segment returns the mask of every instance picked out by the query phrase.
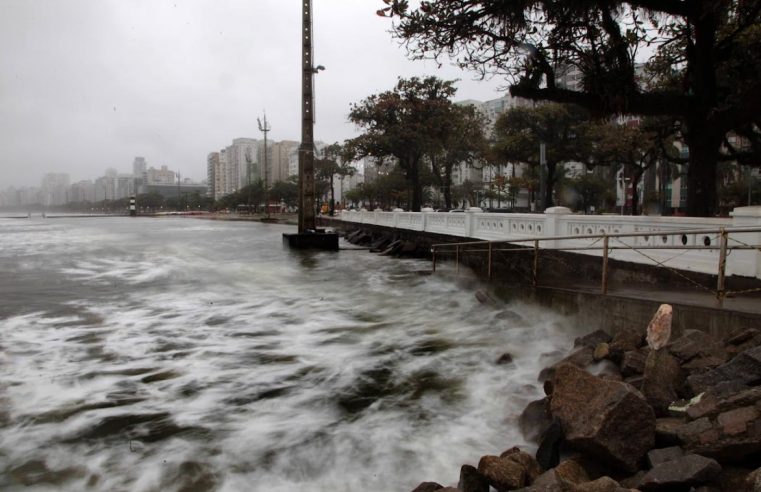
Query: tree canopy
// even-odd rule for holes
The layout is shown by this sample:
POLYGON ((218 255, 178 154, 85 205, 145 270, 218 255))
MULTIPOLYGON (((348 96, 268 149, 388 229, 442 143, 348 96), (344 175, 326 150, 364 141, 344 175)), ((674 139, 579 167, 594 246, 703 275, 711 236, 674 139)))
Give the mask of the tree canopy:
POLYGON ((546 189, 543 206, 547 208, 554 205, 553 191, 559 174, 559 166, 565 162, 574 161, 586 162, 590 153, 589 140, 584 136, 589 118, 588 112, 577 106, 557 104, 545 104, 535 107, 518 107, 510 109, 499 117, 494 127, 494 153, 507 161, 525 163, 537 168, 540 164, 539 145, 545 144, 546 182, 546 189))
POLYGON ((761 0, 570 0, 566 1, 450 0, 422 1, 414 9, 407 0, 382 0, 385 5, 377 13, 396 18, 395 34, 406 42, 412 58, 451 56, 460 66, 478 70, 482 75, 499 74, 507 76, 513 96, 581 105, 599 115, 623 113, 676 117, 682 122, 681 133, 689 149, 687 212, 691 215, 712 215, 717 205, 717 163, 727 150, 736 160, 759 164, 749 157, 761 149, 759 126, 761 116, 761 0), (579 89, 565 87, 558 83, 560 75, 577 68, 582 78, 579 89), (741 148, 731 145, 726 137, 731 131, 745 137, 751 144, 741 148))
POLYGON ((455 93, 454 81, 446 81, 433 77, 419 78, 413 77, 409 79, 400 78, 396 86, 391 90, 370 96, 359 103, 352 105, 348 119, 365 130, 363 134, 345 142, 346 151, 345 155, 352 160, 368 156, 377 158, 381 162, 388 159, 395 159, 403 171, 412 191, 411 207, 412 211, 420 211, 423 195, 421 179, 421 167, 424 157, 437 151, 441 136, 438 122, 451 112, 452 104, 450 99, 455 93))
POLYGON ((452 104, 446 112, 441 112, 440 116, 441 120, 433 123, 438 127, 438 135, 432 146, 433 148, 429 155, 432 171, 438 185, 443 188, 446 209, 452 207, 452 175, 454 167, 458 165, 473 166, 481 162, 488 150, 488 144, 486 136, 486 117, 475 107, 471 105, 456 105, 452 104))

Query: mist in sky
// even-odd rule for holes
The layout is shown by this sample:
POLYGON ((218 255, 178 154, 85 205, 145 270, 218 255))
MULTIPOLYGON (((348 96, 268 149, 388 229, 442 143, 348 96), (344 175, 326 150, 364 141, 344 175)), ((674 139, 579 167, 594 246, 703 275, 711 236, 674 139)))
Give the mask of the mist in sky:
MULTIPOLYGON (((134 156, 145 156, 149 166, 165 165, 199 181, 206 176, 206 154, 229 145, 234 137, 262 138, 255 121, 266 112, 272 128, 269 138, 300 140, 300 2, 293 0, 0 0, 0 183, 0 190, 8 186, 38 185, 46 172, 68 172, 72 181, 101 177, 107 167, 130 173, 134 156)), ((445 79, 459 79, 457 99, 492 99, 503 95, 504 80, 474 81, 474 74, 429 61, 411 62, 389 32, 391 20, 376 16, 381 0, 313 0, 314 18, 315 64, 327 67, 315 78, 316 116, 315 139, 327 142, 341 141, 358 133, 347 117, 350 103, 393 87, 398 77, 436 75, 445 79)))

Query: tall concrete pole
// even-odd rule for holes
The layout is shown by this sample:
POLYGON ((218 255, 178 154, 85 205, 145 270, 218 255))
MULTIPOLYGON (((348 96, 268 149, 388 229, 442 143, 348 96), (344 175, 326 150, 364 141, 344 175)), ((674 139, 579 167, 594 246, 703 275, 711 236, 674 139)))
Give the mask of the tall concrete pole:
POLYGON ((299 233, 304 233, 308 230, 316 230, 315 213, 314 168, 314 140, 313 133, 314 117, 313 78, 315 71, 313 66, 312 15, 311 0, 302 0, 302 137, 299 152, 299 218, 298 229, 299 233))
POLYGON ((267 138, 267 134, 271 129, 268 123, 265 112, 263 122, 257 117, 257 121, 259 129, 264 135, 264 153, 263 176, 263 186, 266 218, 269 218, 269 191, 268 182, 270 178, 268 176, 268 159, 267 138))

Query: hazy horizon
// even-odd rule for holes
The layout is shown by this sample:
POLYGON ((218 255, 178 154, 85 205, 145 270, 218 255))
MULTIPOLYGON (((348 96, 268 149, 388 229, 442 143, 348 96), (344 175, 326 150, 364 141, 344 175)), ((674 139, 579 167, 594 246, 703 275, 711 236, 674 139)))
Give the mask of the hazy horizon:
MULTIPOLYGON (((3 47, 0 62, 0 124, 3 153, 0 190, 10 186, 38 186, 45 172, 68 172, 72 182, 100 177, 108 167, 131 173, 133 158, 141 155, 151 167, 165 166, 197 181, 205 178, 207 153, 221 149, 238 137, 262 138, 255 120, 266 112, 272 127, 271 140, 300 140, 300 14, 298 2, 263 0, 255 2, 225 1, 220 2, 143 0, 124 2, 113 0, 29 1, 3 0, 0 4, 0 41, 3 47)), ((381 2, 314 1, 315 64, 327 67, 316 78, 316 114, 315 139, 330 143, 355 136, 358 132, 347 120, 349 104, 394 86, 398 77, 436 75, 445 79, 459 79, 457 99, 490 100, 501 96, 504 80, 474 81, 474 75, 445 64, 407 60, 404 50, 390 34, 391 21, 374 14, 381 2)))

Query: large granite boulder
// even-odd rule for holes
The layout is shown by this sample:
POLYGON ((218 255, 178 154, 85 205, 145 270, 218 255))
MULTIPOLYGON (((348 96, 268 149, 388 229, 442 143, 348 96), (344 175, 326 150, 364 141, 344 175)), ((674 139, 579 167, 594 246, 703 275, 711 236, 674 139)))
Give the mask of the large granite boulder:
POLYGON ((539 446, 536 453, 536 458, 541 467, 546 470, 553 468, 558 465, 560 458, 560 448, 564 441, 563 427, 559 418, 555 417, 543 433, 540 440, 539 446))
POLYGON ((460 477, 457 488, 463 492, 489 492, 489 483, 486 477, 485 477, 474 467, 470 465, 463 465, 461 468, 460 477))
POLYGON ((761 329, 751 328, 733 331, 725 340, 725 346, 729 354, 733 355, 758 346, 761 346, 761 329))
POLYGON ((642 384, 642 392, 658 417, 664 417, 668 415, 668 406, 680 397, 677 392, 682 385, 685 378, 678 359, 665 350, 651 350, 646 359, 644 370, 644 378, 642 384))
POLYGON ((653 350, 657 350, 667 345, 671 336, 671 327, 673 311, 669 304, 662 304, 658 309, 651 320, 647 328, 647 333, 646 340, 649 347, 653 350))
POLYGON ((623 357, 624 353, 629 352, 636 351, 643 345, 643 334, 635 331, 622 331, 615 335, 609 345, 609 358, 615 362, 620 363, 623 357))
POLYGON ((761 452, 761 399, 753 400, 753 396, 758 398, 759 392, 754 388, 719 403, 716 408, 697 419, 682 425, 677 429, 677 435, 683 443, 686 450, 718 459, 724 462, 737 462, 761 452))
POLYGON ((552 365, 543 369, 539 374, 538 379, 539 382, 551 381, 554 377, 557 367, 564 364, 570 364, 582 368, 584 368, 594 363, 594 348, 583 346, 564 358, 552 365))
POLYGON ((579 484, 574 487, 573 492, 628 492, 629 489, 623 487, 617 482, 606 475, 595 480, 579 484))
POLYGON ((579 368, 569 364, 565 364, 556 368, 554 382, 555 386, 551 401, 551 413, 560 420, 565 438, 570 445, 592 455, 606 464, 628 471, 635 471, 640 460, 655 443, 655 414, 641 394, 626 383, 602 379, 591 375, 579 368))
POLYGON ((523 466, 516 462, 507 458, 503 458, 496 456, 487 456, 481 458, 478 465, 478 472, 486 478, 489 484, 499 492, 504 492, 520 488, 526 486, 526 472, 523 466))
POLYGON ((620 367, 621 374, 625 377, 629 377, 643 374, 647 359, 647 352, 642 350, 637 350, 635 351, 628 351, 623 354, 620 367))
POLYGON ((433 492, 438 491, 444 488, 443 486, 435 482, 423 482, 416 487, 412 492, 433 492))
POLYGON ((544 398, 530 402, 520 415, 518 421, 519 427, 525 439, 531 442, 539 442, 543 434, 553 421, 549 411, 549 398, 544 398))
POLYGON ((727 358, 727 353, 721 342, 707 333, 697 330, 686 330, 681 337, 671 342, 667 348, 671 353, 683 362, 689 362, 695 358, 712 357, 725 361, 727 358))
POLYGON ((716 384, 727 381, 737 381, 751 386, 761 384, 761 345, 747 350, 738 354, 728 362, 710 371, 700 374, 693 374, 687 378, 687 383, 689 387, 696 395, 705 391, 716 384))
POLYGON ((612 341, 612 336, 608 332, 599 329, 582 337, 575 338, 574 343, 574 348, 583 347, 587 347, 593 349, 601 343, 606 343, 612 341))
POLYGON ((514 447, 500 454, 500 458, 507 459, 519 464, 525 470, 526 483, 531 484, 544 471, 538 462, 535 457, 521 450, 517 447, 514 447))
POLYGON ((717 478, 721 471, 721 466, 715 460, 694 454, 690 454, 658 464, 645 474, 640 483, 638 488, 643 491, 684 489, 709 482, 717 478))

